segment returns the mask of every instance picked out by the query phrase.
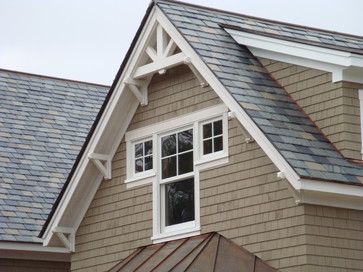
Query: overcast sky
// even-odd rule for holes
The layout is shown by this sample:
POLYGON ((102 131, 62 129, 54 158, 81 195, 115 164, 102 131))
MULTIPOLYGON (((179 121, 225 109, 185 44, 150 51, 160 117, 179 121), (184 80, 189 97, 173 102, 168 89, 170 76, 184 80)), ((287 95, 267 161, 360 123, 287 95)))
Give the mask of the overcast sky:
MULTIPOLYGON (((0 0, 0 68, 22 71, 85 81, 107 84, 111 84, 149 3, 149 0, 46 0, 0 0)), ((189 0, 189 2, 256 16, 354 34, 363 36, 363 0, 232 0, 189 0)))

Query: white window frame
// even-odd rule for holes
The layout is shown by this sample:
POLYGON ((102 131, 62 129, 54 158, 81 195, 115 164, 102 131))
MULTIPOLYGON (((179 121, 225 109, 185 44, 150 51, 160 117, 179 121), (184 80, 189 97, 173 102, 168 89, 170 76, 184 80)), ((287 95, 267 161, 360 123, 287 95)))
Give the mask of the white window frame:
POLYGON ((200 146, 200 148, 198 148, 198 154, 197 165, 200 165, 217 160, 222 160, 227 157, 228 157, 228 114, 224 113, 220 116, 199 122, 199 137, 198 141, 200 146), (203 154, 203 125, 207 125, 206 124, 215 122, 221 120, 222 122, 222 129, 223 145, 223 149, 220 151, 214 152, 207 154, 203 154))
POLYGON ((200 233, 200 203, 199 172, 205 169, 228 163, 228 108, 223 104, 213 106, 188 114, 134 130, 126 133, 125 137, 127 152, 127 178, 125 181, 127 189, 128 188, 152 183, 153 199, 152 219, 153 217, 153 235, 150 239, 155 243, 196 235, 200 233), (193 149, 194 171, 178 176, 172 177, 162 180, 161 177, 161 137, 193 128, 193 149), (195 220, 170 226, 165 226, 165 220, 162 207, 166 203, 162 203, 164 197, 161 197, 162 184, 184 179, 194 176, 194 194, 195 220), (201 125, 213 120, 222 120, 223 132, 223 151, 212 153, 207 155, 201 156, 201 125), (153 170, 143 175, 129 175, 133 168, 132 164, 135 158, 129 153, 134 151, 133 144, 148 140, 153 138, 153 170))
POLYGON ((361 152, 360 150, 361 154, 363 160, 363 89, 359 89, 358 91, 358 95, 360 104, 360 120, 361 136, 361 152))
POLYGON ((140 185, 146 184, 152 181, 152 177, 155 177, 155 165, 156 161, 155 150, 155 142, 153 138, 154 137, 144 137, 142 138, 127 142, 126 147, 127 151, 126 152, 127 159, 126 157, 127 178, 125 181, 126 184, 131 184, 139 186, 140 185), (146 142, 147 141, 152 141, 152 147, 153 151, 152 155, 153 165, 152 169, 146 171, 140 172, 135 173, 135 145, 146 142))
MULTIPOLYGON (((196 221, 197 215, 197 211, 199 211, 199 201, 197 201, 197 195, 199 196, 199 186, 198 189, 198 195, 196 191, 197 182, 199 185, 199 180, 197 181, 195 177, 195 164, 193 163, 193 171, 179 175, 178 174, 178 166, 176 171, 176 176, 166 178, 162 180, 162 176, 161 161, 163 157, 159 156, 158 163, 157 180, 160 197, 158 202, 160 203, 159 209, 160 223, 160 233, 162 236, 166 236, 169 234, 175 235, 177 233, 183 233, 188 232, 199 229, 200 223, 196 221), (165 226, 165 187, 164 185, 175 182, 182 181, 189 178, 194 178, 194 220, 192 221, 182 223, 169 226, 165 226)), ((194 162, 196 156, 195 143, 196 134, 195 129, 193 124, 192 124, 164 133, 158 134, 158 154, 162 154, 162 150, 161 139, 166 136, 176 134, 183 131, 191 129, 193 130, 193 162, 194 162)), ((178 160, 177 157, 179 153, 176 153, 176 160, 178 160)), ((176 142, 178 139, 176 136, 176 142)))

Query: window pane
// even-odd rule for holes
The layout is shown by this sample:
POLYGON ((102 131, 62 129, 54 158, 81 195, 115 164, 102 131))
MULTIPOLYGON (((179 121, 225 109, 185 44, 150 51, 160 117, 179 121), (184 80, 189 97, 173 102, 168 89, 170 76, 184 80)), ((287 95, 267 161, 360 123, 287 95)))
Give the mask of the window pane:
POLYGON ((177 224, 194 220, 194 178, 176 182, 165 185, 165 209, 166 215, 165 222, 166 226, 177 224))
POLYGON ((212 139, 207 140, 203 141, 203 153, 204 155, 207 154, 214 152, 212 150, 212 139))
POLYGON ((176 174, 176 156, 175 156, 163 159, 162 160, 162 177, 163 179, 177 175, 176 174))
POLYGON ((152 156, 148 156, 146 157, 145 158, 145 171, 149 170, 153 168, 153 163, 152 156))
POLYGON ((135 162, 135 173, 142 172, 143 170, 143 160, 142 158, 140 159, 136 159, 135 162))
POLYGON ((174 133, 173 135, 165 136, 167 137, 162 137, 161 141, 162 147, 162 157, 163 157, 177 153, 176 152, 176 137, 174 133))
POLYGON ((193 130, 191 129, 189 130, 188 130, 178 133, 178 152, 181 152, 193 149, 193 130))
POLYGON ((135 144, 135 158, 142 157, 143 155, 143 143, 138 143, 140 144, 135 144))
POLYGON ((144 149, 145 155, 148 155, 152 154, 152 141, 150 140, 151 141, 146 141, 145 143, 145 147, 144 149))
POLYGON ((222 133, 222 120, 220 120, 213 123, 214 136, 219 135, 223 134, 222 133))
POLYGON ((203 139, 208 138, 212 136, 212 124, 210 123, 203 125, 203 139))
POLYGON ((178 169, 179 175, 193 171, 193 152, 189 152, 179 155, 178 156, 178 169))
POLYGON ((223 150, 223 137, 222 136, 214 138, 214 152, 220 151, 223 150))

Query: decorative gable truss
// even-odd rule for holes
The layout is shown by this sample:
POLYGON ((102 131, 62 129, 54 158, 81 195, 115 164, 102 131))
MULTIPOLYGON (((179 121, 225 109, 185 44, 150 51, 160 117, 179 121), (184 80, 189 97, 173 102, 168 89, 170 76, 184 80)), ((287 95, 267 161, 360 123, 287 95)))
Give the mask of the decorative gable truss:
POLYGON ((201 75, 193 65, 189 57, 186 56, 177 46, 173 39, 165 31, 160 23, 156 19, 154 26, 146 43, 145 50, 141 55, 137 65, 129 77, 125 78, 124 81, 125 86, 132 92, 139 101, 142 106, 148 105, 148 100, 147 95, 148 91, 147 88, 154 73, 165 74, 168 69, 185 63, 194 73, 200 82, 201 86, 204 87, 208 85, 201 75))
POLYGON ((203 61, 158 7, 153 6, 145 22, 131 51, 118 76, 116 85, 111 89, 112 93, 84 152, 69 183, 48 223, 42 231, 43 246, 66 246, 70 251, 74 250, 72 236, 77 230, 99 186, 104 179, 111 178, 111 162, 139 105, 147 105, 148 86, 152 77, 156 73, 163 74, 170 68, 184 64, 188 65, 200 81, 201 87, 209 84, 231 112, 230 117, 236 118, 246 130, 246 143, 255 140, 281 172, 278 177, 287 181, 291 186, 297 203, 307 203, 357 209, 362 209, 363 193, 363 188, 344 184, 332 184, 322 181, 302 179, 282 156, 269 140, 203 61))

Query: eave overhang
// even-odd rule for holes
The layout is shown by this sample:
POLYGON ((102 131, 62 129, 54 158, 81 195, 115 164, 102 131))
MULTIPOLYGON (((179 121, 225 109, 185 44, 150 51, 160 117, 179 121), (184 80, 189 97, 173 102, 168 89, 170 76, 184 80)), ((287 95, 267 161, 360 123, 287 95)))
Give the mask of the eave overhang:
POLYGON ((325 71, 332 73, 332 81, 334 82, 345 81, 363 84, 363 55, 359 54, 315 45, 307 44, 300 42, 271 37, 265 35, 247 32, 246 30, 236 29, 231 26, 223 25, 224 29, 228 32, 237 43, 247 46, 252 53, 256 56, 307 67, 325 71))

